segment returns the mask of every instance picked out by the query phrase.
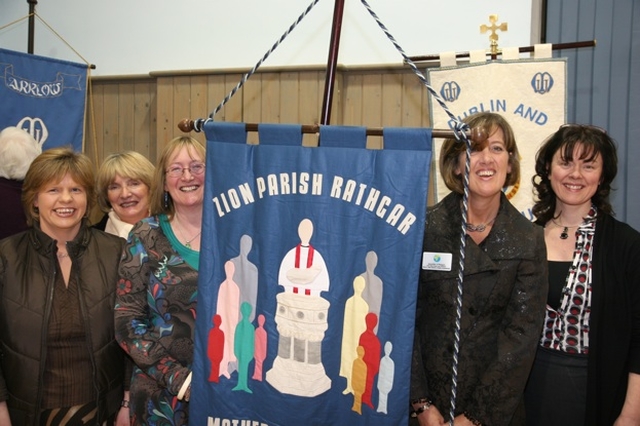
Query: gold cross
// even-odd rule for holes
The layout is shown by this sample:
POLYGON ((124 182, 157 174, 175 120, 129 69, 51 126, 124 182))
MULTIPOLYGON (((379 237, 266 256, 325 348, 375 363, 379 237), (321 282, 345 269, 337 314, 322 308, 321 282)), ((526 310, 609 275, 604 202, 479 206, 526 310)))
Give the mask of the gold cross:
POLYGON ((494 55, 498 53, 498 34, 495 32, 499 30, 505 33, 508 29, 508 24, 505 22, 498 25, 496 23, 498 19, 498 15, 493 15, 489 15, 490 27, 484 24, 480 26, 481 34, 485 34, 488 31, 492 31, 489 37, 490 41, 491 54, 494 55))

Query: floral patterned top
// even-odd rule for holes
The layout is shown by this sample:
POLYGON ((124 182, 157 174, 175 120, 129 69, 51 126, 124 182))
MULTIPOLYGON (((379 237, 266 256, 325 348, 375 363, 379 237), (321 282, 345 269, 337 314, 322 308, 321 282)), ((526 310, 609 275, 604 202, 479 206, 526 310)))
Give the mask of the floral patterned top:
POLYGON ((132 425, 188 425, 188 403, 177 399, 177 395, 190 371, 193 359, 198 273, 197 269, 184 259, 187 248, 180 245, 172 232, 165 215, 144 219, 133 228, 121 259, 115 309, 116 338, 121 346, 131 357, 135 363, 130 388, 130 412, 132 425))

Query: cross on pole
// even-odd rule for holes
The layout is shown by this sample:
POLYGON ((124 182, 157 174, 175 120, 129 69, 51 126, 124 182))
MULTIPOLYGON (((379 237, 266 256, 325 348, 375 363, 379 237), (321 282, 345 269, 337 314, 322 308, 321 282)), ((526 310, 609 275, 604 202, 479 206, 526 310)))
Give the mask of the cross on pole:
POLYGON ((480 27, 481 34, 484 34, 488 31, 492 32, 489 37, 490 41, 490 46, 492 57, 498 53, 498 39, 499 37, 496 31, 500 31, 505 32, 508 30, 508 24, 505 22, 498 25, 496 23, 498 20, 498 15, 493 14, 489 16, 489 20, 491 24, 489 25, 482 24, 480 27))

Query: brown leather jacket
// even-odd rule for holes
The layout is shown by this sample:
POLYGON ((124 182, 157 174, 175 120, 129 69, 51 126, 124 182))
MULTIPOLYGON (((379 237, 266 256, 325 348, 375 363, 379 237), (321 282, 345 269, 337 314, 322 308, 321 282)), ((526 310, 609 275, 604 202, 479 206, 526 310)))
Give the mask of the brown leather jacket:
MULTIPOLYGON (((42 380, 46 351, 47 328, 51 307, 56 270, 56 242, 39 229, 38 223, 34 228, 0 241, 0 401, 6 401, 13 425, 38 425, 42 391, 42 380)), ((114 339, 113 315, 119 261, 124 243, 123 239, 89 228, 86 220, 75 239, 66 245, 73 264, 71 273, 77 275, 80 304, 86 328, 87 343, 93 366, 95 398, 98 403, 99 424, 119 409, 123 393, 124 353, 114 339)))

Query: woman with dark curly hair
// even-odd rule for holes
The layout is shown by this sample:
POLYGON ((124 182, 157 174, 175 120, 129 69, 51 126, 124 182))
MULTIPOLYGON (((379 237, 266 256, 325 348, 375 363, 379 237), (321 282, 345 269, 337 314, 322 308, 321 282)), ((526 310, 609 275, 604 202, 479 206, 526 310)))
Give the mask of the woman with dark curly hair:
POLYGON ((533 208, 538 223, 544 226, 549 268, 549 289, 545 320, 534 365, 525 393, 527 425, 581 425, 640 425, 640 279, 636 269, 640 263, 640 234, 628 225, 613 218, 613 210, 609 202, 611 184, 617 173, 617 156, 614 142, 603 129, 587 125, 569 124, 563 126, 543 143, 536 156, 536 173, 533 182, 538 199, 533 208))

